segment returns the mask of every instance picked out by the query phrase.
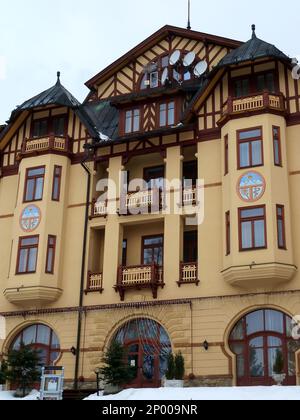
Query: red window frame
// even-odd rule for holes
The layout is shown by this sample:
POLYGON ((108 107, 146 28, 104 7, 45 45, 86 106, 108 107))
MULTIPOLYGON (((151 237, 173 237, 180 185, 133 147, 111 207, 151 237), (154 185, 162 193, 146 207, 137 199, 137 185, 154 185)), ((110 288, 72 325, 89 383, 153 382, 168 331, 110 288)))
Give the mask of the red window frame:
POLYGON ((170 99, 168 100, 162 101, 158 103, 157 113, 158 123, 158 128, 170 127, 171 126, 175 125, 177 121, 177 101, 174 99, 170 99), (174 105, 173 110, 173 121, 170 121, 169 115, 170 109, 171 111, 170 105, 172 104, 174 105), (164 124, 161 123, 161 117, 162 111, 164 114, 166 123, 164 124), (163 112, 161 109, 162 106, 165 106, 165 110, 163 112))
POLYGON ((52 201, 56 201, 59 202, 60 200, 61 185, 62 173, 62 166, 55 165, 54 168, 53 176, 52 193, 52 201), (55 193, 57 189, 57 196, 55 196, 55 193), (56 184, 57 182, 57 186, 56 184))
POLYGON ((254 251, 258 250, 267 249, 267 227, 266 206, 264 205, 260 206, 244 207, 238 209, 239 231, 239 246, 240 252, 254 251), (264 234, 265 242, 264 246, 255 247, 255 221, 264 221, 264 234), (251 239, 253 246, 249 248, 243 248, 243 243, 242 224, 251 222, 251 239), (263 209, 264 211, 264 216, 242 217, 243 211, 263 209))
POLYGON ((48 237, 47 248, 46 265, 45 270, 46 274, 54 274, 55 259, 56 249, 56 245, 57 237, 53 235, 49 235, 48 237), (52 258, 50 270, 49 268, 50 250, 52 251, 52 258))
POLYGON ((230 255, 231 253, 231 217, 230 211, 229 211, 225 213, 225 218, 226 236, 226 256, 230 255))
POLYGON ((241 170, 264 166, 264 157, 263 136, 263 128, 264 127, 261 126, 257 127, 253 127, 237 131, 237 146, 238 166, 238 170, 241 170), (241 144, 245 144, 246 143, 250 143, 249 152, 249 166, 241 166, 241 157, 240 148, 241 144), (261 163, 259 164, 253 164, 252 145, 253 142, 258 142, 256 141, 260 141, 261 149, 261 163), (243 132, 244 133, 252 131, 256 131, 254 130, 259 130, 261 131, 261 135, 257 137, 253 137, 245 139, 241 139, 240 136, 243 132))
MULTIPOLYGON (((269 91, 269 93, 278 94, 280 90, 279 85, 279 81, 278 76, 274 70, 266 70, 268 71, 259 72, 255 73, 253 72, 246 75, 235 77, 230 77, 229 88, 229 92, 231 97, 238 98, 244 98, 258 94, 262 94, 262 91, 258 89, 258 79, 261 75, 265 77, 265 85, 267 85, 266 78, 269 74, 273 74, 274 87, 274 91, 269 91), (236 83, 246 81, 247 79, 248 85, 248 92, 246 95, 242 95, 236 96, 236 83)), ((265 87, 267 91, 267 86, 265 86, 265 87)))
POLYGON ((281 131, 280 127, 274 126, 272 126, 273 145, 274 158, 274 162, 275 166, 277 166, 282 167, 282 156, 281 137, 281 131), (278 145, 278 161, 277 159, 276 142, 278 145), (278 134, 278 138, 275 133, 277 133, 274 131, 277 130, 278 134))
POLYGON ((133 108, 128 108, 123 110, 123 125, 122 123, 123 129, 123 133, 126 135, 128 135, 140 132, 141 130, 142 112, 140 107, 135 107, 133 108), (137 130, 134 130, 134 124, 135 116, 135 112, 138 112, 139 114, 139 126, 137 130), (131 113, 131 124, 130 131, 126 131, 127 115, 129 113, 131 113))
POLYGON ((225 177, 229 172, 229 137, 227 134, 224 138, 224 163, 225 173, 224 171, 225 177))
POLYGON ((286 239, 285 218, 285 207, 282 205, 276 205, 276 210, 277 228, 278 248, 283 250, 287 250, 286 239), (281 237, 280 239, 280 234, 279 223, 282 223, 282 238, 281 237), (281 239, 282 239, 282 243, 281 244, 281 239))
POLYGON ((24 342, 24 333, 35 328, 35 340, 29 346, 29 347, 38 351, 42 351, 46 352, 45 357, 47 366, 51 365, 55 365, 55 363, 58 359, 58 357, 54 358, 53 356, 60 355, 61 351, 58 337, 54 331, 47 325, 38 323, 39 324, 32 324, 23 329, 14 339, 10 347, 11 350, 17 350, 20 344, 20 343, 24 342), (47 344, 43 343, 39 343, 38 340, 39 330, 38 332, 39 327, 46 327, 49 332, 49 340, 47 344))
POLYGON ((67 115, 63 114, 59 115, 58 113, 58 115, 54 115, 46 118, 34 119, 32 120, 31 124, 30 133, 30 137, 33 138, 38 138, 52 134, 58 137, 63 136, 61 137, 66 137, 67 135, 67 125, 68 121, 67 119, 67 115), (47 134, 41 135, 43 136, 34 135, 34 126, 37 122, 41 122, 42 121, 46 121, 47 123, 47 134), (57 134, 54 132, 55 120, 59 120, 57 119, 64 119, 64 132, 61 136, 61 134, 57 134))
POLYGON ((32 236, 20 237, 19 240, 17 257, 16 274, 17 275, 35 274, 36 273, 38 257, 39 241, 39 235, 34 235, 32 236), (33 271, 29 271, 28 268, 29 258, 29 254, 31 249, 36 249, 37 251, 36 253, 35 268, 33 271), (24 271, 20 271, 20 259, 22 250, 28 250, 26 265, 26 270, 24 271), (27 240, 29 239, 37 239, 37 243, 33 245, 22 245, 22 241, 27 240))
POLYGON ((38 166, 40 167, 35 167, 27 168, 26 171, 25 180, 25 184, 23 198, 23 202, 26 203, 42 201, 43 199, 44 186, 45 178, 46 167, 44 166, 38 166), (42 196, 42 197, 37 199, 35 198, 36 194, 36 190, 37 182, 38 179, 43 179, 42 196), (27 194, 28 184, 30 180, 34 180, 33 198, 31 199, 27 199, 27 194), (44 174, 42 175, 29 175, 30 171, 38 170, 40 169, 44 169, 44 174))
MULTIPOLYGON (((141 257, 141 265, 144 266, 149 264, 145 264, 144 253, 145 250, 148 249, 152 250, 152 255, 154 252, 154 250, 158 248, 158 244, 154 244, 148 245, 145 244, 146 240, 157 239, 162 239, 162 245, 161 243, 162 253, 162 264, 163 266, 164 256, 164 235, 162 234, 158 234, 160 235, 155 235, 143 236, 142 238, 141 257)), ((151 263, 153 264, 156 262, 154 261, 151 263)))

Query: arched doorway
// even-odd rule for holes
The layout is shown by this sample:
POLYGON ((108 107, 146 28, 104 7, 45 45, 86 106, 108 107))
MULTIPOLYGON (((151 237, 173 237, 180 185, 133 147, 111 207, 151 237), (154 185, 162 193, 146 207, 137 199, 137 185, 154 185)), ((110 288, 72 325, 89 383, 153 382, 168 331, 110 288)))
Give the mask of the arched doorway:
POLYGON ((10 349, 15 350, 19 350, 21 343, 28 345, 32 348, 39 351, 40 361, 45 366, 49 366, 53 365, 55 361, 59 358, 60 352, 60 346, 59 341, 57 336, 53 330, 47 326, 43 324, 36 324, 27 327, 20 332, 15 338, 11 344, 10 349))
POLYGON ((136 377, 128 386, 135 388, 144 388, 159 387, 161 384, 161 378, 165 375, 167 368, 167 360, 168 356, 171 351, 171 343, 168 335, 165 329, 158 323, 150 319, 142 318, 131 320, 120 328, 114 339, 123 345, 127 351, 128 362, 130 366, 136 369, 136 377))
POLYGON ((236 355, 237 361, 237 386, 270 386, 275 385, 274 381, 272 377, 274 373, 274 365, 278 351, 282 354, 285 362, 284 372, 286 377, 284 385, 296 386, 296 351, 300 349, 300 341, 295 341, 292 337, 293 321, 289 316, 281 312, 270 309, 264 309, 250 313, 241 319, 235 326, 230 336, 229 345, 232 352, 236 355))

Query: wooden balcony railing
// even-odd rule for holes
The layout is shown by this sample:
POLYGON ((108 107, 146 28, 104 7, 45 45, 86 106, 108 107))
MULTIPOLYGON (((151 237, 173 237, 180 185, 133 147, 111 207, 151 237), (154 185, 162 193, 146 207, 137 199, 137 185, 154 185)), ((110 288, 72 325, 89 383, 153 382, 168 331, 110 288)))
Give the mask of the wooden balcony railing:
POLYGON ((107 201, 99 201, 99 202, 95 199, 93 199, 92 204, 91 218, 100 217, 106 217, 107 215, 107 201))
POLYGON ((71 151, 71 142, 68 137, 50 136, 45 137, 28 139, 24 139, 22 146, 22 155, 25 155, 35 153, 39 153, 49 151, 54 151, 67 153, 71 151))
POLYGON ((193 262, 191 263, 181 263, 180 266, 180 279, 178 283, 179 287, 181 287, 181 285, 190 284, 195 284, 198 286, 200 282, 199 280, 198 273, 198 264, 193 262))
POLYGON ((198 187, 194 186, 190 188, 185 188, 183 191, 183 206, 187 206, 194 205, 197 203, 197 188, 198 187))
POLYGON ((126 290, 131 289, 139 289, 137 290, 148 288, 152 290, 154 300, 157 299, 158 289, 160 287, 164 288, 163 275, 163 268, 155 264, 151 265, 135 266, 128 267, 124 267, 122 265, 119 269, 117 284, 115 287, 116 292, 119 292, 121 300, 124 301, 125 295, 126 290))
MULTIPOLYGON (((163 204, 165 201, 164 194, 161 190, 149 190, 130 193, 120 200, 120 206, 119 215, 127 215, 144 214, 142 213, 148 214, 151 210, 154 214, 164 208, 163 204)), ((198 196, 197 187, 195 186, 189 188, 184 188, 182 198, 182 203, 178 206, 189 206, 196 205, 198 201, 198 196)), ((106 217, 108 214, 108 205, 107 201, 98 201, 93 198, 91 209, 91 218, 102 217, 106 217)))
POLYGON ((153 189, 149 190, 128 193, 125 198, 121 198, 121 203, 120 214, 136 214, 136 212, 143 213, 144 210, 147 214, 151 209, 158 212, 161 207, 162 194, 159 189, 153 189))
POLYGON ((222 116, 220 122, 227 117, 234 115, 251 112, 267 109, 276 111, 281 112, 285 112, 285 103, 283 94, 276 94, 270 93, 266 91, 258 94, 240 98, 229 97, 226 103, 223 108, 222 112, 222 116))
POLYGON ((87 294, 90 293, 96 292, 103 293, 103 274, 101 273, 93 273, 89 271, 88 273, 87 286, 85 293, 87 294))

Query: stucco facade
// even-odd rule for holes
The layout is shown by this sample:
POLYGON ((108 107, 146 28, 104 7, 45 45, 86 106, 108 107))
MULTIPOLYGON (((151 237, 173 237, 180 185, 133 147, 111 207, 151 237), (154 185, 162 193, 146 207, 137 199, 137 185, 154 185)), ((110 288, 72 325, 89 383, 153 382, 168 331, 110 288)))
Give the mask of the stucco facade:
MULTIPOLYGON (((65 367, 68 387, 80 380, 80 386, 94 387, 96 367, 100 366, 103 354, 121 327, 136 319, 149 319, 161 325, 168 335, 173 350, 182 352, 185 358, 187 383, 229 386, 239 384, 237 358, 230 344, 230 336, 237 323, 244 317, 257 311, 272 310, 292 318, 300 314, 300 235, 299 155, 300 111, 299 81, 292 78, 292 66, 283 55, 261 56, 220 65, 224 57, 244 46, 236 41, 166 26, 87 83, 91 91, 84 105, 78 105, 68 96, 63 104, 59 98, 28 104, 13 113, 8 125, 0 131, 1 168, 0 189, 0 311, 6 320, 6 338, 0 341, 1 354, 3 358, 20 332, 35 324, 48 325, 59 339, 59 359, 49 361, 65 367), (199 188, 200 211, 194 200, 178 203, 183 198, 176 188, 166 188, 164 192, 172 208, 159 207, 153 214, 126 214, 121 212, 120 173, 126 171, 130 180, 146 177, 148 168, 163 168, 165 179, 170 182, 188 177, 187 167, 192 162, 196 178, 205 183, 199 188), (198 78, 170 85, 141 88, 145 66, 179 49, 182 55, 195 51, 195 60, 207 62, 205 83, 198 78), (263 160, 256 165, 241 165, 238 132, 260 129, 263 160), (262 246, 245 250, 241 211, 255 207, 264 210, 264 235, 259 230, 261 219, 252 233, 262 246), (235 81, 269 73, 274 75, 274 87, 237 95, 235 81), (254 170, 265 183, 263 193, 256 198, 241 199, 238 180, 254 170), (26 200, 29 170, 44 167, 42 194, 39 198, 39 180, 35 185, 36 200, 26 200), (157 106, 171 99, 178 107, 171 125, 162 126, 159 122, 163 110, 157 106), (140 113, 139 130, 131 132, 124 128, 128 110, 138 108, 140 113), (22 224, 23 210, 29 206, 39 212, 30 229, 22 224), (149 263, 147 245, 157 256, 153 239, 162 241, 163 256, 149 263), (21 238, 38 237, 37 251, 22 251, 21 238), (280 162, 274 162, 274 126, 280 131, 280 162), (97 190, 97 183, 107 177, 109 181, 106 200, 95 203, 103 189, 97 190), (36 136, 34 121, 47 119, 49 132, 36 136), (277 206, 284 210, 284 238, 279 238, 277 206), (112 129, 112 118, 109 114, 101 116, 108 103, 116 114, 116 134, 112 129), (54 195, 54 174, 57 167, 61 170, 58 199, 54 195), (56 116, 65 118, 64 132, 54 132, 56 116), (186 223, 191 216, 199 216, 203 209, 203 222, 192 226, 186 223), (49 235, 55 238, 54 258, 49 252, 49 235), (196 232, 196 242, 190 243, 190 232, 196 232), (92 119, 100 118, 103 129, 92 119), (196 252, 198 258, 189 259, 196 252), (49 271, 49 257, 53 265, 49 271)), ((291 383, 300 384, 300 345, 295 341, 295 348, 289 361, 291 383)), ((268 373, 262 372, 262 384, 270 379, 268 373)), ((271 367, 265 352, 264 369, 271 367)), ((130 195, 125 197, 127 211, 130 195)), ((285 335, 282 342, 293 340, 285 335)), ((256 149, 251 158, 258 159, 256 149)))

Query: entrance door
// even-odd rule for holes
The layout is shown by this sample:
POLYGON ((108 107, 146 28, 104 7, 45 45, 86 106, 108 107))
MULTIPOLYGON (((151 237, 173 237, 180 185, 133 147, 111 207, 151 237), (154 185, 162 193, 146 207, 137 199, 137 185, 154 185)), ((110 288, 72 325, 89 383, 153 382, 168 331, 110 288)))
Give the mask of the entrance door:
POLYGON ((161 381, 159 369, 160 357, 159 352, 156 351, 155 347, 156 343, 143 343, 145 344, 140 343, 132 343, 127 347, 128 351, 128 360, 131 367, 135 369, 136 373, 135 379, 127 386, 135 388, 155 388, 161 386, 161 381))
POLYGON ((167 360, 168 356, 171 351, 171 343, 168 335, 166 331, 163 327, 153 320, 145 318, 131 320, 119 330, 115 339, 122 344, 127 351, 128 364, 135 371, 135 377, 132 382, 126 385, 126 388, 156 388, 161 386, 161 380, 167 369, 167 360))

